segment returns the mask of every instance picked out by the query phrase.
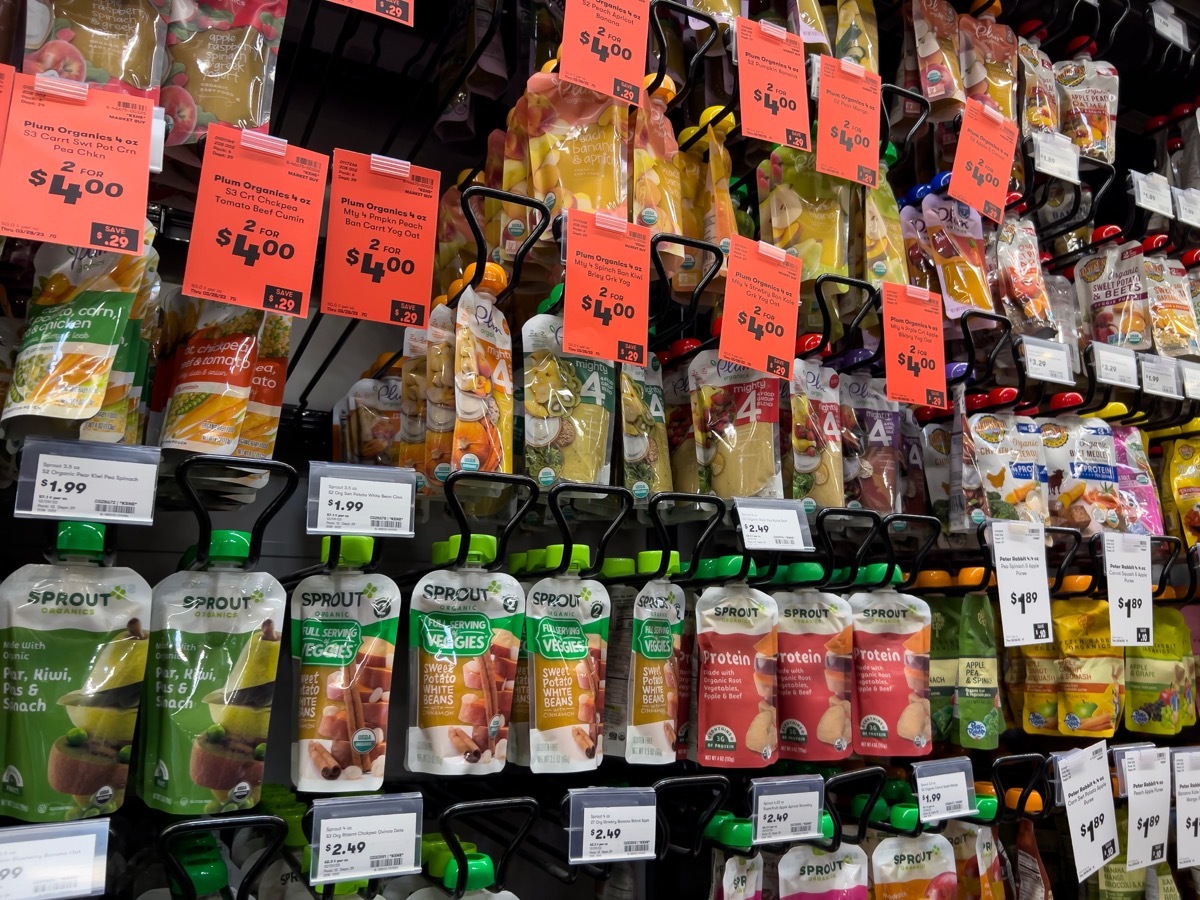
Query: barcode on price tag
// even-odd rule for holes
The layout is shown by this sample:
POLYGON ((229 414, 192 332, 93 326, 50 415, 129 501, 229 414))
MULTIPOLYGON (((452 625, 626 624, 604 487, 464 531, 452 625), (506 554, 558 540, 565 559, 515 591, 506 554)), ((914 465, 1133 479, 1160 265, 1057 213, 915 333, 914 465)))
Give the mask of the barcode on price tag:
POLYGON ((14 516, 138 524, 152 524, 155 494, 160 451, 156 448, 31 439, 26 441, 21 465, 14 516))
POLYGON ((654 858, 656 854, 656 796, 652 788, 589 788, 569 790, 568 860, 571 864, 644 860, 654 858))
POLYGON ((25 900, 36 897, 42 900, 100 895, 105 892, 108 832, 107 818, 94 821, 0 829, 0 900, 25 900))
POLYGON ((744 546, 748 550, 801 551, 812 551, 814 547, 808 520, 799 501, 766 500, 735 498, 744 546))
POLYGON ((1185 50, 1190 50, 1186 27, 1181 19, 1175 15, 1156 8, 1153 11, 1153 22, 1155 30, 1160 36, 1185 50))
POLYGON ((350 798, 333 798, 314 802, 311 885, 332 884, 364 878, 377 878, 419 872, 421 864, 419 853, 421 827, 422 801, 419 793, 350 798))
POLYGON ((307 533, 327 535, 338 534, 411 537, 413 533, 413 511, 417 474, 411 470, 369 466, 356 466, 313 462, 310 466, 307 533))
POLYGON ((1025 350, 1025 364, 1029 377, 1039 381, 1063 384, 1074 384, 1069 347, 1059 342, 1026 337, 1020 340, 1025 350))
POLYGON ((824 803, 824 783, 819 776, 807 775, 752 779, 753 844, 782 843, 817 837, 821 835, 821 820, 824 803))
POLYGON ((1136 388, 1139 386, 1137 358, 1138 354, 1127 348, 1110 346, 1093 340, 1091 344, 1096 378, 1099 383, 1120 387, 1136 388))

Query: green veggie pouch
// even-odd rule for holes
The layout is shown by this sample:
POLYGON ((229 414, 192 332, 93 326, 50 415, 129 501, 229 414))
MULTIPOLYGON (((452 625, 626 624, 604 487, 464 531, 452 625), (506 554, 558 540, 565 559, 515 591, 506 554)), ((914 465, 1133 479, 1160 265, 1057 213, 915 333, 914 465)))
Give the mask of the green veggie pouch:
POLYGON ((1149 646, 1131 646, 1126 648, 1126 685, 1125 724, 1132 732, 1171 735, 1179 733, 1182 690, 1185 679, 1184 653, 1185 639, 1190 653, 1190 639, 1181 612, 1172 608, 1158 607, 1154 609, 1154 643, 1149 646))
POLYGON ((991 602, 985 594, 972 593, 963 597, 961 620, 958 630, 958 663, 956 693, 957 743, 968 749, 996 749, 1003 727, 999 684, 999 665, 995 647, 995 622, 991 602))
POLYGON ((933 741, 951 741, 954 731, 954 708, 958 670, 958 635, 962 613, 962 598, 954 597, 929 597, 932 614, 930 656, 929 697, 933 741))

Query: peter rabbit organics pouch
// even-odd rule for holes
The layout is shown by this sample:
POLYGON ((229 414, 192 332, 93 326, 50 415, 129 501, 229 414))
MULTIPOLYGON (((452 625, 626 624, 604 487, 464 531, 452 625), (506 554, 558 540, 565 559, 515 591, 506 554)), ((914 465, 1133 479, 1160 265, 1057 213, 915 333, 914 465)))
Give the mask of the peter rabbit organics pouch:
POLYGON ((763 767, 777 760, 778 746, 776 671, 778 644, 778 616, 776 602, 771 596, 742 584, 706 588, 696 605, 698 659, 697 710, 697 760, 701 765, 726 768, 763 767))
POLYGON ((562 347, 563 317, 538 314, 527 321, 522 330, 524 354, 524 413, 525 459, 527 473, 545 487, 560 481, 607 484, 609 480, 612 425, 615 408, 616 373, 614 364, 601 360, 565 354, 562 347))
POLYGON ((150 586, 137 574, 128 568, 40 564, 21 567, 0 585, 0 598, 5 614, 3 729, 5 740, 0 758, 4 773, 0 812, 28 822, 53 822, 109 814, 123 805, 149 643, 145 629, 150 615, 150 586))
POLYGON ((530 689, 530 766, 535 773, 589 771, 598 768, 603 758, 601 726, 604 706, 604 685, 611 601, 605 588, 597 581, 566 575, 543 579, 535 584, 529 594, 526 634, 531 668, 530 689))
POLYGON ((427 575, 414 587, 410 615, 410 677, 412 701, 406 764, 409 771, 436 774, 484 774, 500 771, 505 765, 521 635, 524 623, 525 593, 516 579, 505 573, 466 569, 438 570, 427 575))

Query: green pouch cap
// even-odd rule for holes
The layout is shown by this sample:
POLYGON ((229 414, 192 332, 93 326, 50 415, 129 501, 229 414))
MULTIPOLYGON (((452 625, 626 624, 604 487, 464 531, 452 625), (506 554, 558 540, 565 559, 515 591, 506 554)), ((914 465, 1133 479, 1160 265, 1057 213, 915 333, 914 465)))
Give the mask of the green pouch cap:
MULTIPOLYGON (((476 852, 467 853, 467 866, 466 891, 478 891, 485 890, 495 882, 495 873, 493 861, 488 855, 476 852)), ((458 860, 452 857, 446 866, 443 878, 443 885, 447 890, 454 891, 457 887, 459 872, 459 865, 458 860)))
POLYGON ((719 837, 719 842, 728 847, 749 850, 753 845, 752 841, 753 835, 753 825, 750 819, 731 817, 722 824, 719 837))
POLYGON ((890 804, 915 802, 915 798, 909 783, 903 779, 895 778, 889 778, 885 782, 881 797, 890 804))
MULTIPOLYGON (((662 551, 640 551, 637 556, 637 574, 651 574, 656 573, 661 563, 662 551)), ((678 551, 670 551, 666 575, 678 574, 681 570, 680 556, 678 551)))
POLYGON ((997 797, 993 796, 977 796, 978 818, 988 821, 992 821, 996 818, 999 807, 999 802, 997 797))
POLYGON ((635 574, 636 570, 635 560, 633 558, 619 557, 606 558, 602 564, 600 576, 607 579, 620 578, 635 574))
POLYGON ((509 553, 508 562, 508 573, 514 576, 521 574, 526 570, 527 560, 527 554, 524 552, 509 553))
MULTIPOLYGON (((373 553, 375 539, 365 536, 346 535, 341 537, 338 567, 358 568, 369 563, 373 553)), ((331 538, 327 536, 322 538, 321 551, 321 563, 328 563, 329 557, 331 538)))
POLYGON ((80 556, 97 559, 103 556, 106 525, 99 523, 64 521, 58 524, 56 545, 59 557, 72 556, 80 556))
POLYGON ((726 822, 734 817, 731 812, 723 810, 718 810, 709 821, 705 827, 703 834, 705 838, 715 841, 719 841, 721 829, 726 822))
POLYGON ((219 894, 230 886, 227 866, 215 848, 211 853, 183 857, 180 861, 194 889, 197 896, 219 894))
POLYGON ((432 544, 431 549, 431 563, 436 566, 444 565, 449 562, 451 558, 449 554, 449 541, 437 541, 432 544))
MULTIPOLYGON (((884 800, 878 799, 869 816, 869 820, 874 822, 887 821, 889 813, 887 804, 884 800)), ((855 818, 859 818, 866 807, 870 797, 866 794, 855 795, 852 801, 851 810, 852 814, 855 818)))
POLYGON ((542 573, 546 567, 546 549, 531 549, 526 552, 526 572, 530 574, 542 573))
POLYGON ((820 832, 823 838, 829 839, 833 837, 835 828, 832 817, 828 812, 822 811, 820 821, 820 832))
POLYGON ((889 818, 890 822, 893 827, 907 831, 911 831, 917 827, 920 822, 918 805, 911 803, 901 803, 891 807, 889 818))
MULTIPOLYGON (((489 565, 496 559, 497 551, 497 540, 493 535, 473 534, 470 538, 466 561, 467 565, 489 565)), ((458 557, 461 547, 461 535, 451 535, 447 542, 447 563, 453 563, 458 557)))
MULTIPOLYGON (((868 584, 877 585, 884 581, 888 567, 888 563, 873 563, 860 568, 855 578, 855 585, 864 585, 868 584)), ((900 584, 903 579, 898 567, 894 567, 889 584, 900 584)))
MULTIPOLYGON (((446 872, 449 864, 453 859, 453 855, 444 842, 431 855, 428 866, 428 874, 436 880, 442 879, 446 872)), ((459 841, 464 853, 469 855, 477 851, 477 847, 473 842, 459 841)))
POLYGON ((250 533, 242 531, 218 529, 212 532, 209 555, 210 561, 243 561, 248 559, 251 539, 250 533))
POLYGON ((563 284, 557 284, 552 287, 547 297, 539 303, 537 311, 539 315, 549 313, 555 306, 561 302, 564 289, 563 284))
MULTIPOLYGON (((590 548, 585 545, 573 544, 567 571, 577 573, 582 570, 589 568, 591 564, 590 548)), ((562 564, 564 549, 564 544, 551 544, 546 549, 545 567, 549 570, 554 571, 562 564)))
POLYGON ((825 577, 825 568, 820 563, 810 562, 797 562, 787 566, 787 575, 789 582, 794 584, 803 583, 810 583, 818 581, 825 577))
MULTIPOLYGON (((727 555, 714 560, 715 578, 735 579, 739 574, 743 563, 743 557, 739 555, 727 555)), ((754 577, 757 573, 757 569, 752 560, 746 577, 754 577)))

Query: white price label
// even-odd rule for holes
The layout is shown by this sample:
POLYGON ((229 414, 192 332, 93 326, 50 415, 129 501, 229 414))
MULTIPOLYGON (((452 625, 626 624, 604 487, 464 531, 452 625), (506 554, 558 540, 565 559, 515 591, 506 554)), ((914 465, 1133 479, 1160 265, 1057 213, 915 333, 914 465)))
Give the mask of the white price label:
POLYGON ((1079 184, 1079 148, 1067 137, 1058 133, 1035 133, 1033 137, 1034 143, 1034 164, 1036 170, 1052 177, 1079 184))
POLYGON ((1182 869, 1200 866, 1200 751, 1179 751, 1173 754, 1176 818, 1176 844, 1177 868, 1182 869))
POLYGON ((1176 360, 1151 354, 1141 354, 1141 374, 1143 391, 1147 394, 1175 399, 1182 399, 1179 382, 1179 377, 1176 360))
POLYGON ((614 807, 590 807, 584 810, 583 827, 583 859, 589 862, 622 861, 653 858, 656 851, 656 811, 654 806, 618 806, 614 807))
POLYGON ((1043 525, 1011 521, 994 521, 991 526, 994 557, 1000 603, 1004 646, 1017 646, 1050 642, 1052 638, 1051 625, 1051 610, 1046 560, 1045 534, 1043 525))
POLYGON ((814 546, 806 517, 798 501, 757 501, 740 499, 736 501, 744 546, 751 551, 784 551, 813 550, 814 546))
POLYGON ((818 791, 809 790, 790 793, 758 793, 755 812, 755 827, 753 843, 774 843, 799 840, 805 838, 819 836, 822 805, 822 797, 818 791))
POLYGON ((917 777, 917 795, 920 820, 924 823, 931 823, 946 819, 975 814, 978 810, 972 809, 967 787, 966 774, 960 770, 917 777))
POLYGON ((316 533, 386 536, 411 536, 414 493, 413 483, 406 481, 395 482, 351 479, 325 476, 320 478, 316 533))
MULTIPOLYGON (((1147 646, 1153 644, 1153 629, 1151 551, 1150 537, 1128 534, 1103 534, 1106 579, 1108 588, 1111 643, 1115 646, 1147 646)), ((1135 721, 1138 712, 1134 710, 1135 721)))
POLYGON ((1192 400, 1200 399, 1200 364, 1182 361, 1177 361, 1184 394, 1187 399, 1192 400))
POLYGON ((1029 377, 1038 381, 1074 385, 1074 379, 1069 348, 1064 344, 1054 341, 1026 337, 1021 339, 1025 350, 1025 365, 1029 377))
POLYGON ((415 871, 419 866, 417 838, 418 821, 415 811, 372 815, 336 817, 321 820, 318 838, 315 842, 317 864, 310 878, 311 885, 396 875, 415 871))
POLYGON ((1139 384, 1137 358, 1138 354, 1127 348, 1110 346, 1093 340, 1092 345, 1094 364, 1097 382, 1117 387, 1137 388, 1139 384))
POLYGON ((79 828, 74 822, 63 825, 24 827, 3 830, 0 834, 0 900, 28 900, 32 898, 59 898, 89 896, 105 893, 107 842, 107 822, 101 829, 91 823, 79 828))
POLYGON ((1182 224, 1194 227, 1200 227, 1200 189, 1192 188, 1185 189, 1174 187, 1172 191, 1175 201, 1176 217, 1182 224))
POLYGON ((1135 171, 1130 173, 1133 180, 1134 187, 1135 203, 1138 207, 1170 218, 1174 218, 1174 210, 1169 182, 1165 177, 1157 173, 1144 174, 1135 171))
POLYGON ((1165 861, 1170 824, 1171 790, 1171 766, 1169 749, 1130 750, 1123 756, 1128 807, 1128 829, 1126 841, 1127 870, 1142 869, 1165 861))
POLYGON ((1079 882, 1084 881, 1118 853, 1119 849, 1114 801, 1112 794, 1106 742, 1101 741, 1088 747, 1057 758, 1056 765, 1068 818, 1071 839, 1079 882))
POLYGON ((1182 20, 1175 15, 1166 13, 1158 9, 1153 9, 1153 21, 1155 30, 1161 37, 1185 50, 1191 50, 1188 40, 1186 27, 1182 20))
POLYGON ((150 524, 153 520, 157 464, 84 457, 65 456, 44 453, 39 456, 33 484, 32 503, 27 512, 31 515, 51 518, 150 524))

